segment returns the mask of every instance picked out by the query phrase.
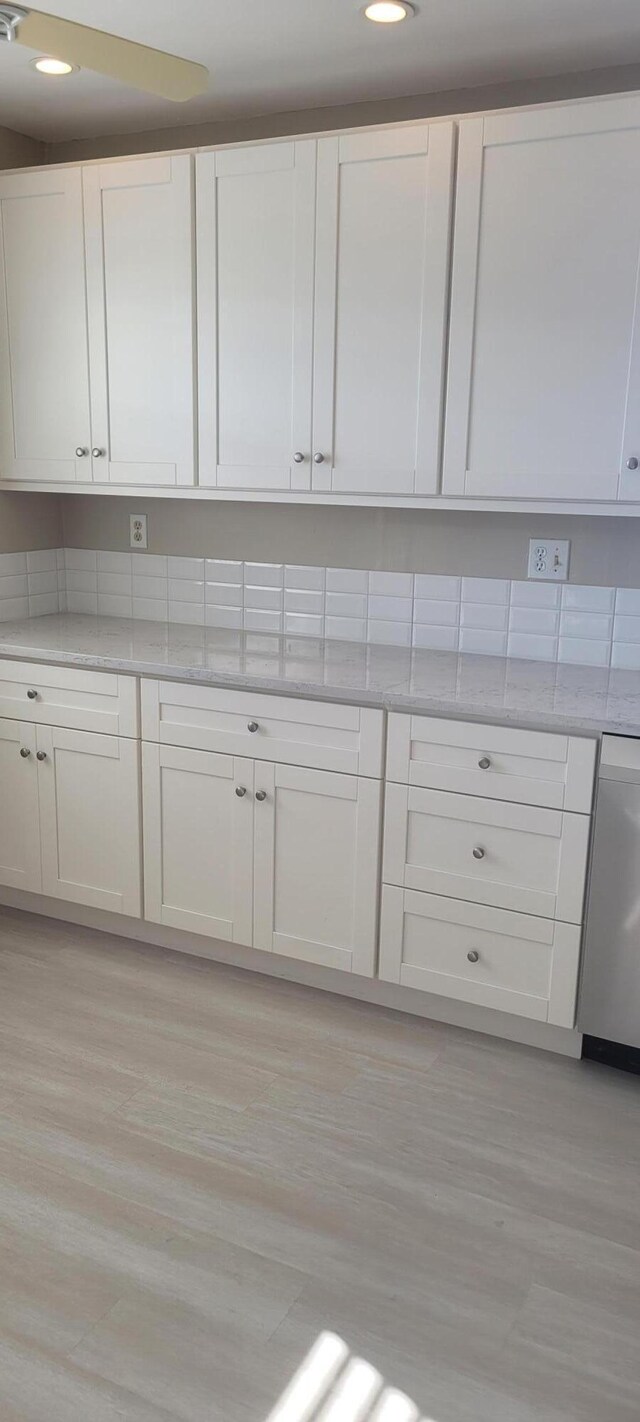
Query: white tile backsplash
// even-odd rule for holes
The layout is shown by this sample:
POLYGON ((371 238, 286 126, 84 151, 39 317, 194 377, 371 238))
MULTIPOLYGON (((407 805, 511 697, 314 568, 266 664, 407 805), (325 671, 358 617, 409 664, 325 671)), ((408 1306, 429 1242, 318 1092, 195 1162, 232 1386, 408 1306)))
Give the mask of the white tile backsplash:
POLYGON ((546 661, 640 670, 640 589, 619 589, 451 576, 275 564, 69 548, 0 554, 0 621, 65 611, 171 621, 250 632, 258 639, 260 633, 356 641, 361 643, 503 655, 546 661))

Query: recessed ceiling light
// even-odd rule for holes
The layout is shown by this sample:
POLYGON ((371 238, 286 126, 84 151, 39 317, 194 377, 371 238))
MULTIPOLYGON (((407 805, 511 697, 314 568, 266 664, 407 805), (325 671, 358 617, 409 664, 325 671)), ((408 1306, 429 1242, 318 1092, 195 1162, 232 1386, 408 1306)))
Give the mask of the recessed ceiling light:
POLYGON ((392 24, 414 16, 415 10, 413 6, 405 0, 373 0, 373 2, 366 5, 364 9, 364 15, 369 20, 384 24, 392 24))
POLYGON ((51 57, 42 57, 32 61, 34 68, 44 74, 51 76, 64 76, 73 72, 77 67, 65 61, 51 57))

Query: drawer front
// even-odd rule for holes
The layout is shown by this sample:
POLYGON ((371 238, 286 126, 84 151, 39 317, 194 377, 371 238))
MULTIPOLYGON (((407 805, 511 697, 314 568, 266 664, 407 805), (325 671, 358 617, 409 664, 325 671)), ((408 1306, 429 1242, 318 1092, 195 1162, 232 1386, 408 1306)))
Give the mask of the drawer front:
POLYGON ((377 778, 382 774, 383 713, 379 710, 220 688, 201 687, 188 684, 147 680, 141 684, 143 738, 151 741, 272 761, 377 778))
POLYGON ((387 783, 383 877, 385 882, 511 910, 581 923, 590 821, 584 816, 387 783))
POLYGON ((596 740, 466 722, 394 713, 389 716, 387 776, 391 780, 413 785, 589 814, 592 800, 596 747, 596 740))
POLYGON ((0 716, 47 725, 132 737, 138 736, 138 713, 137 678, 112 673, 77 669, 30 662, 0 659, 0 716))
POLYGON ((384 980, 570 1028, 574 1023, 580 944, 579 927, 384 885, 382 899, 379 976, 384 980))

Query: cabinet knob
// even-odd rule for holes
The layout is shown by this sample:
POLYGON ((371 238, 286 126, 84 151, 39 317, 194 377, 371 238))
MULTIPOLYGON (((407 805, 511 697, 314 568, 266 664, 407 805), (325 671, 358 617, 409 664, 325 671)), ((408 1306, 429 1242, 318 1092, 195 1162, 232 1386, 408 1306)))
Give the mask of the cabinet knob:
POLYGON ((257 801, 262 802, 267 798, 266 791, 263 790, 256 792, 255 797, 257 801))
POLYGON ((467 958, 470 963, 478 963, 480 955, 477 950, 472 950, 467 953, 467 958))
POLYGON ((475 846, 472 851, 473 857, 477 860, 482 860, 485 856, 485 850, 480 846, 475 846))
POLYGON ((25 759, 29 757, 31 753, 30 749, 26 747, 20 747, 20 756, 25 759))
POLYGON ((239 798, 243 798, 247 792, 245 786, 240 785, 236 787, 235 793, 239 798))
POLYGON ((101 448, 92 448, 91 454, 95 458, 103 457, 105 454, 105 450, 101 448))
POLYGON ((316 464, 322 464, 324 461, 324 456, 321 452, 317 452, 313 455, 313 459, 316 464))
POLYGON ((637 457, 633 456, 627 460, 627 468, 632 471, 638 469, 639 461, 637 457))
POLYGON ((249 721, 247 727, 247 728, 250 733, 254 733, 258 732, 259 728, 259 724, 255 721, 249 721))
POLYGON ((293 456, 294 463, 301 464, 304 460, 304 455, 301 451, 296 451, 293 456))
POLYGON ((38 693, 36 689, 31 688, 27 690, 27 697, 29 700, 33 700, 37 699, 38 693))
POLYGON ((45 761, 47 758, 46 753, 41 750, 36 752, 36 756, 37 760, 41 762, 45 761))
POLYGON ((485 770, 489 769, 491 766, 491 761, 489 757, 485 755, 479 760, 478 764, 480 769, 485 770))
POLYGON ((77 447, 75 452, 77 457, 82 457, 87 456, 89 452, 88 448, 84 447, 77 447))

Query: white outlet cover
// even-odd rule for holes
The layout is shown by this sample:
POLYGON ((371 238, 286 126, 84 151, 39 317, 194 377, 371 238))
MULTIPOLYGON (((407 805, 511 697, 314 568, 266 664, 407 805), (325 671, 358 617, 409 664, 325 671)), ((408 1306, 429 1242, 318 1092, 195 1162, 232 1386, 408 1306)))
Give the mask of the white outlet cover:
POLYGON ((562 582, 567 580, 569 570, 570 548, 570 540, 532 539, 529 544, 528 570, 527 575, 529 579, 562 582))
POLYGON ((129 518, 130 530, 130 547, 134 549, 141 549, 146 550, 148 546, 147 535, 147 518, 146 514, 131 514, 129 518))

